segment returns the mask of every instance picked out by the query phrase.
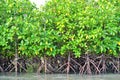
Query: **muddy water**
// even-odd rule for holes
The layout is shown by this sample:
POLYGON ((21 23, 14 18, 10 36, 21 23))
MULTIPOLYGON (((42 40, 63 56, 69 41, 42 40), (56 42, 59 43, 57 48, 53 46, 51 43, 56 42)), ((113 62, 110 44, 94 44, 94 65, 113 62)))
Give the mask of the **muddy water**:
POLYGON ((111 74, 97 75, 86 75, 72 74, 66 75, 68 74, 39 74, 39 75, 35 73, 29 73, 31 74, 26 73, 18 74, 17 76, 13 73, 8 73, 4 74, 0 74, 0 80, 120 80, 120 74, 111 74))

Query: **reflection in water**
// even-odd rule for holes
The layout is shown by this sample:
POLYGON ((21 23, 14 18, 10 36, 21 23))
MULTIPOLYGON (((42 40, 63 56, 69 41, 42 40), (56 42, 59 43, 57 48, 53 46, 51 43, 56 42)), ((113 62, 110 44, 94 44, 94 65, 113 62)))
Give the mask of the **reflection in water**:
POLYGON ((0 80, 115 80, 113 79, 118 80, 120 79, 120 75, 118 74, 113 74, 99 75, 86 75, 72 74, 67 74, 69 75, 65 74, 39 74, 39 75, 34 73, 28 74, 22 73, 24 74, 18 74, 17 76, 13 74, 0 74, 0 80))

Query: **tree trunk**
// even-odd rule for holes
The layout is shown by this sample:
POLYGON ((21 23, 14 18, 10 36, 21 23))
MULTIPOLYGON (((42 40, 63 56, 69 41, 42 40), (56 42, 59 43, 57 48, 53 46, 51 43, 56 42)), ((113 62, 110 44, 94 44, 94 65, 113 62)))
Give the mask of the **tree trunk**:
POLYGON ((18 69, 17 65, 18 61, 18 48, 17 41, 18 43, 17 35, 16 33, 14 38, 15 40, 15 71, 17 76, 18 69))

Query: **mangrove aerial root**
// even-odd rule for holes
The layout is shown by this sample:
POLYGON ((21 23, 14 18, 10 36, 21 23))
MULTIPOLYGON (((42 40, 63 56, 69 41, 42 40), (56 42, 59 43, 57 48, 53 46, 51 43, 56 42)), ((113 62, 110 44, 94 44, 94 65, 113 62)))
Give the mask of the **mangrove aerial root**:
POLYGON ((97 68, 98 67, 101 73, 106 73, 107 67, 107 56, 106 56, 103 54, 100 56, 96 58, 100 60, 99 61, 97 68))
POLYGON ((71 60, 78 65, 81 65, 75 61, 75 60, 70 57, 70 53, 68 56, 67 62, 66 62, 57 69, 58 73, 60 70, 62 73, 66 72, 68 74, 70 72, 70 68, 75 74, 76 72, 74 68, 74 66, 71 62, 71 60), (63 71, 62 69, 63 67, 63 71), (65 68, 64 69, 64 67, 65 67, 65 68))
POLYGON ((83 66, 81 68, 79 72, 80 74, 84 74, 84 73, 88 74, 92 74, 92 70, 95 70, 96 73, 100 73, 100 69, 99 71, 98 66, 96 66, 96 62, 95 64, 94 60, 91 59, 89 54, 87 54, 83 57, 82 58, 86 59, 83 61, 85 61, 83 66))
POLYGON ((41 61, 41 62, 39 67, 37 71, 37 73, 40 73, 42 71, 46 73, 51 73, 55 70, 54 69, 51 65, 51 64, 48 63, 45 55, 43 60, 42 58, 41 61))
MULTIPOLYGON (((41 58, 37 58, 37 61, 36 58, 30 59, 32 60, 24 59, 19 59, 17 62, 18 72, 28 72, 29 69, 31 69, 31 71, 35 71, 36 72, 37 70, 37 73, 67 73, 67 74, 71 73, 88 74, 92 74, 109 73, 120 73, 120 61, 119 57, 108 56, 104 54, 99 55, 87 54, 81 55, 81 57, 77 58, 74 57, 74 55, 68 54, 67 57, 63 56, 62 58, 62 56, 48 57, 44 56, 41 60, 41 58)), ((3 72, 14 72, 15 70, 15 64, 14 60, 12 61, 13 60, 8 60, 4 63, 1 62, 0 71, 3 72)))
POLYGON ((0 71, 4 72, 3 68, 0 66, 0 71))

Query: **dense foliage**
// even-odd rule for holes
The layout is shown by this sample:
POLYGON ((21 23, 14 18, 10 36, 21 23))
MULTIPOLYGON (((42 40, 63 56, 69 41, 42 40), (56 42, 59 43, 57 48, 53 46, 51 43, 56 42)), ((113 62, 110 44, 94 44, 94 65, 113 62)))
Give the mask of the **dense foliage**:
MULTIPOLYGON (((19 53, 25 54, 29 56, 30 55, 34 53, 32 52, 35 52, 34 48, 31 47, 37 43, 35 42, 38 38, 39 41, 38 37, 35 37, 35 34, 38 27, 37 26, 39 25, 38 20, 38 16, 37 14, 39 13, 37 9, 27 0, 1 0, 0 3, 0 48, 1 53, 2 53, 6 56, 13 56, 15 52, 15 41, 14 36, 17 35, 18 42, 17 40, 17 42, 19 53)), ((39 33, 38 30, 37 33, 39 33)), ((35 47, 37 47, 36 45, 35 47)))
POLYGON ((102 54, 100 53, 111 54, 117 56, 120 51, 120 1, 118 0, 51 0, 46 3, 42 8, 38 9, 27 0, 1 0, 0 3, 0 53, 1 53, 6 56, 13 56, 15 51, 14 44, 15 40, 14 39, 15 33, 17 36, 18 40, 17 45, 18 43, 18 51, 19 55, 26 55, 30 57, 35 56, 41 56, 45 55, 50 56, 54 56, 59 54, 62 55, 68 55, 68 53, 73 54, 77 57, 78 57, 82 54, 89 53, 102 54))
POLYGON ((56 45, 60 52, 59 53, 63 54, 74 53, 74 55, 78 57, 82 54, 86 53, 96 53, 100 54, 102 53, 111 54, 115 56, 117 56, 120 50, 120 13, 119 15, 120 7, 120 1, 118 0, 87 0, 89 1, 81 0, 75 0, 77 1, 71 0, 50 0, 43 9, 44 13, 44 16, 46 20, 46 28, 54 31, 58 35, 56 39, 52 40, 52 42, 56 45))

